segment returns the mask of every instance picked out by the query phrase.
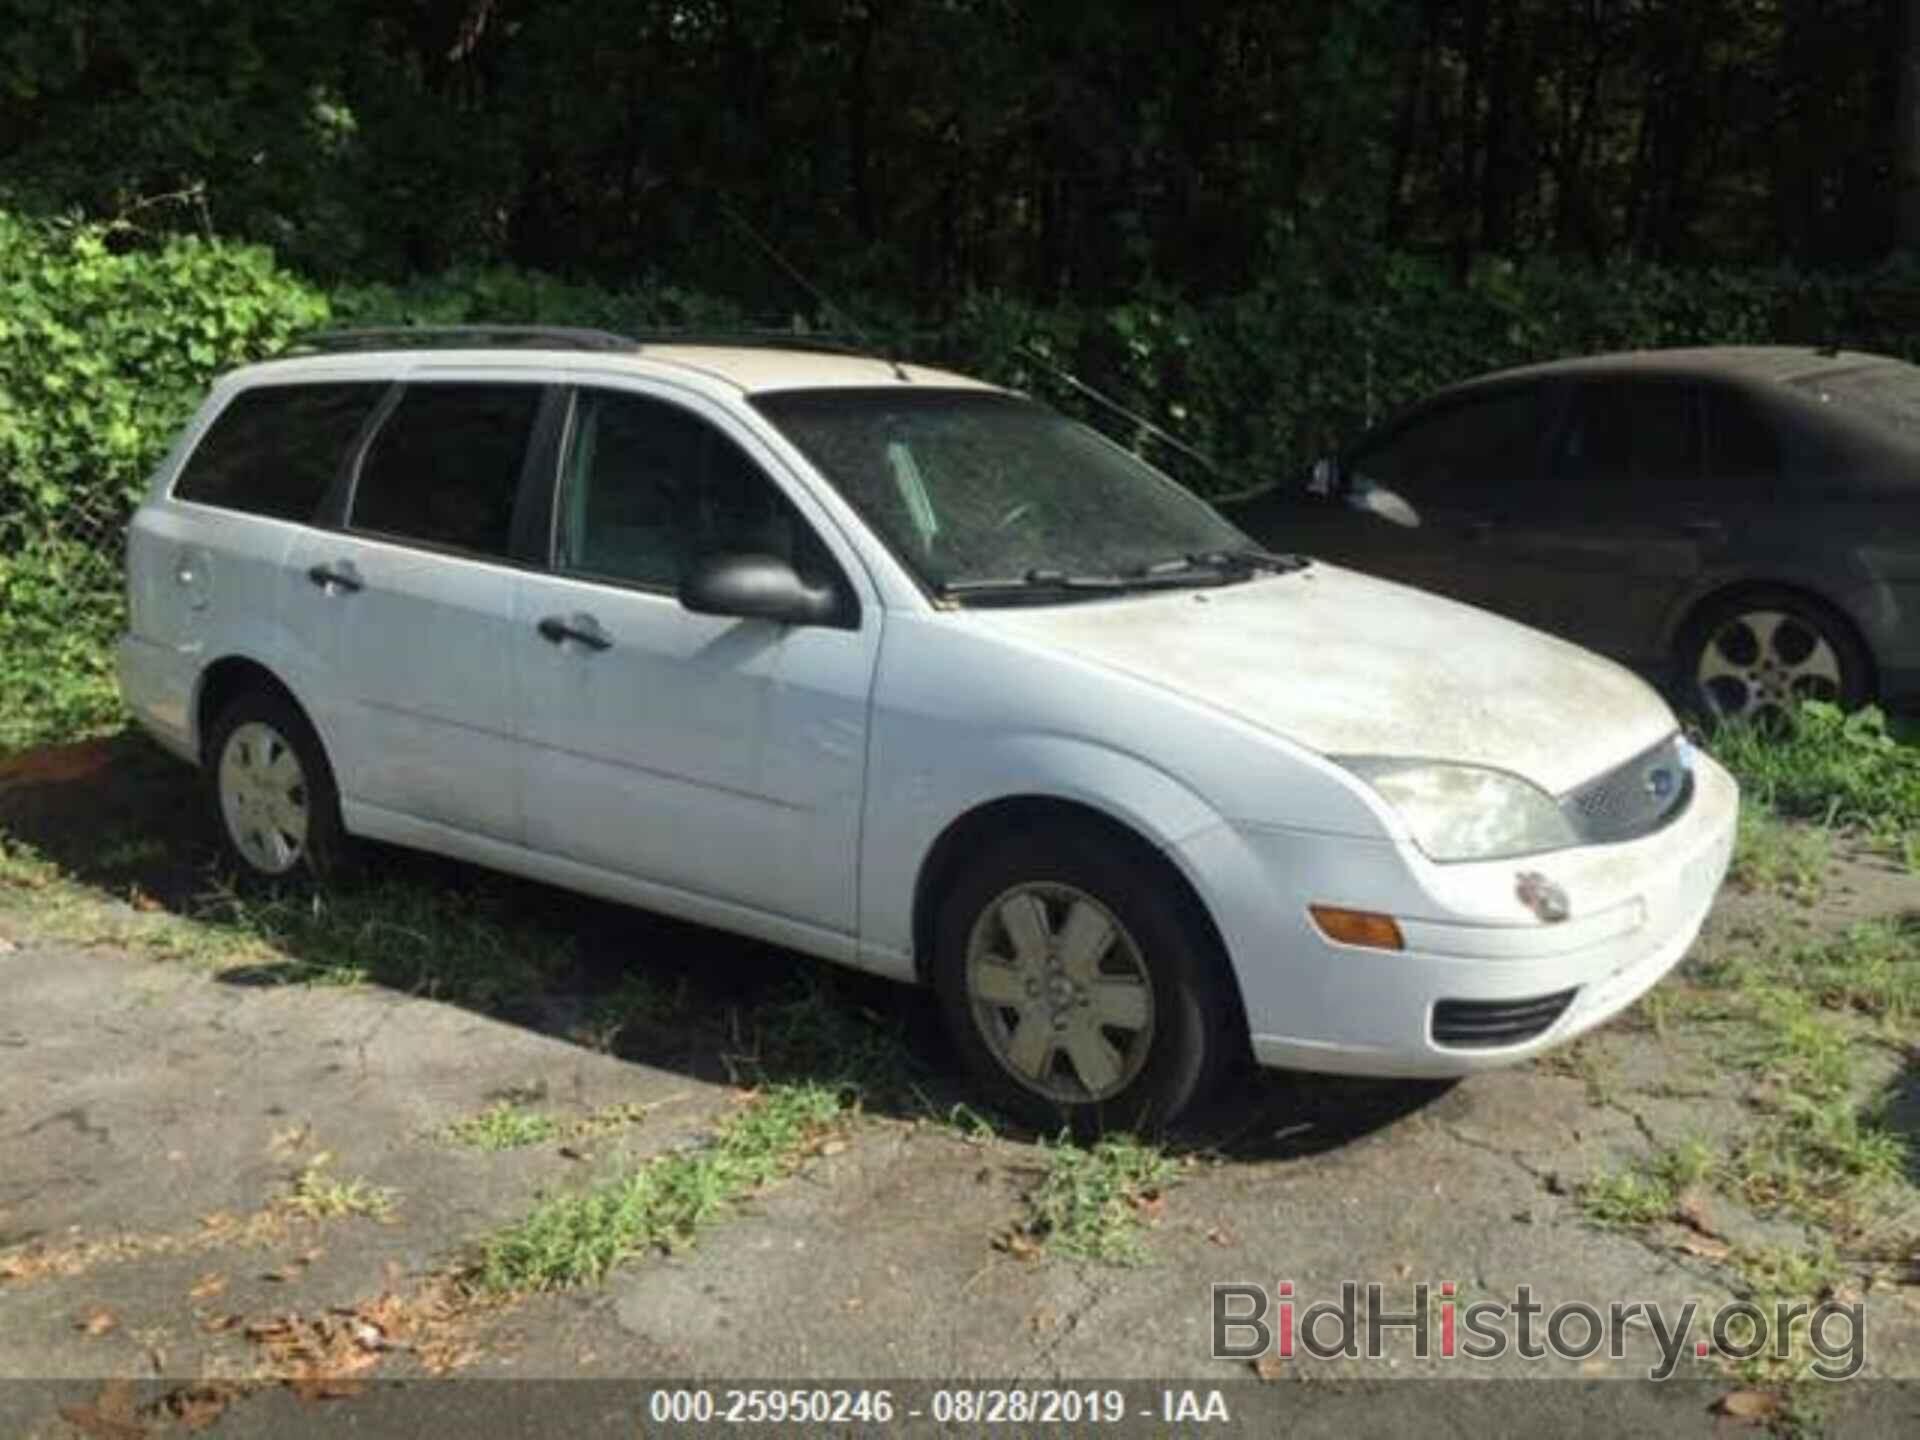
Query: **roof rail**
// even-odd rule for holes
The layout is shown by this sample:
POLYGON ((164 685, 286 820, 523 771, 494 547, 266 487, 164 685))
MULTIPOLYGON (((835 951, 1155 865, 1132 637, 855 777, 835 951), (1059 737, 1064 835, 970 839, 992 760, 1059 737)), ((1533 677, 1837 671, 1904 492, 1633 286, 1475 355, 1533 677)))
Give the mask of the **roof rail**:
POLYGON ((289 348, 298 351, 332 352, 389 349, 432 348, 542 348, 606 352, 615 351, 632 352, 639 344, 634 338, 599 329, 530 325, 436 325, 356 328, 324 331, 296 337, 289 348))

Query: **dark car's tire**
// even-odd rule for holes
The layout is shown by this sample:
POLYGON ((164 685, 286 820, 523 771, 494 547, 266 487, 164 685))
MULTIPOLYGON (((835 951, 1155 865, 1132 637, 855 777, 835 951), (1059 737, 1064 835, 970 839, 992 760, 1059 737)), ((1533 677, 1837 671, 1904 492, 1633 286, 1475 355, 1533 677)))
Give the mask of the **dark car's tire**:
POLYGON ((1802 699, 1825 700, 1850 708, 1866 703, 1873 695, 1872 662, 1852 625, 1831 607, 1799 592, 1776 587, 1753 587, 1707 602, 1682 629, 1676 649, 1677 678, 1685 701, 1706 720, 1780 723, 1802 699))
POLYGON ((350 843, 342 822, 334 776, 319 738, 298 706, 280 693, 264 688, 242 693, 222 710, 207 733, 203 767, 209 805, 224 856, 240 876, 257 882, 330 881, 341 877, 350 860, 350 843))
POLYGON ((946 1022, 965 1061, 993 1104, 1042 1132, 1066 1128, 1083 1137, 1107 1131, 1151 1132, 1172 1120, 1207 1091, 1229 1051, 1238 1015, 1219 943, 1162 863, 1092 826, 1059 824, 1009 836, 979 853, 960 873, 938 906, 932 975, 946 1022))

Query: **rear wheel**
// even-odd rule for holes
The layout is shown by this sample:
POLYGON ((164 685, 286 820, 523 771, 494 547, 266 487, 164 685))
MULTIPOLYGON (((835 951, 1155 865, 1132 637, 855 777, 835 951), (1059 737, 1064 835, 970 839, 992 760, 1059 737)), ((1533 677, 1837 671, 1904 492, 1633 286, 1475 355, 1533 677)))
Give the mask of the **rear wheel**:
POLYGON ((1867 702, 1872 692, 1868 657, 1849 623, 1822 603, 1786 590, 1753 590, 1711 603, 1687 626, 1678 657, 1691 701, 1703 715, 1716 720, 1734 720, 1765 725, 1784 723, 1800 700, 1822 700, 1850 708, 1867 702))
POLYGON ((935 982, 949 1028, 974 1074, 1000 1107, 1042 1130, 1066 1126, 1084 1135, 1107 1129, 1151 1129, 1169 1121, 1204 1092, 1227 1050, 1233 1008, 1217 943, 1163 868, 1090 827, 1057 826, 1007 839, 979 855, 959 876, 939 910, 935 941, 935 982))
POLYGON ((205 767, 212 806, 225 854, 243 876, 276 882, 303 876, 324 881, 340 871, 348 851, 332 773, 318 737, 296 704, 268 689, 245 692, 223 710, 209 732, 205 767))

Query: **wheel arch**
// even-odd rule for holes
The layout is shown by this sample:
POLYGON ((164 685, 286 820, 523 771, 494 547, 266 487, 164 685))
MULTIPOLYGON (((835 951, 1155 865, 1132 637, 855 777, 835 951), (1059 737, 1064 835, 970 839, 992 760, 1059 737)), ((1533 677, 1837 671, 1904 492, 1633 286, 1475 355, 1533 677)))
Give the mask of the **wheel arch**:
POLYGON ((269 667, 250 655, 230 654, 205 667, 198 680, 191 712, 193 719, 192 744, 202 766, 209 762, 205 750, 207 737, 221 712, 239 695, 251 689, 263 689, 280 695, 297 709, 310 725, 314 724, 313 714, 289 686, 269 667))
POLYGON ((1233 1031, 1243 1038, 1249 1033, 1244 1004, 1223 934, 1190 875, 1168 850, 1125 821, 1084 801, 1039 792, 1005 796, 978 804, 949 823, 929 849, 920 866, 914 888, 912 915, 913 964, 916 978, 923 984, 930 983, 936 919, 941 901, 967 862, 1003 836, 1050 825, 1080 826, 1102 835, 1169 878, 1178 904, 1199 927, 1220 964, 1234 1010, 1233 1031))

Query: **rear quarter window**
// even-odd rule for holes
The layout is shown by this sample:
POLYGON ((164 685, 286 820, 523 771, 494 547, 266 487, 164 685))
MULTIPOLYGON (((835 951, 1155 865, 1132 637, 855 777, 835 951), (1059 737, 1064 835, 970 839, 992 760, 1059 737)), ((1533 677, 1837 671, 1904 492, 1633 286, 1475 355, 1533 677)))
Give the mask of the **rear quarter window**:
POLYGON ((188 459, 172 490, 173 498, 285 520, 311 520, 369 416, 388 388, 382 381, 326 384, 261 386, 241 392, 223 408, 188 459))

